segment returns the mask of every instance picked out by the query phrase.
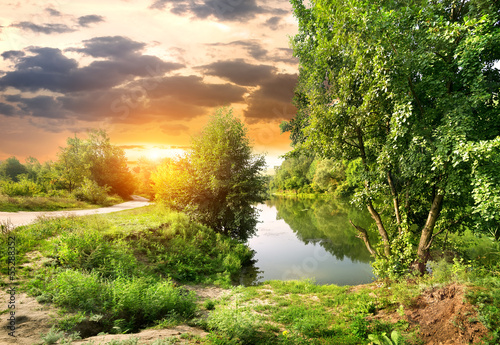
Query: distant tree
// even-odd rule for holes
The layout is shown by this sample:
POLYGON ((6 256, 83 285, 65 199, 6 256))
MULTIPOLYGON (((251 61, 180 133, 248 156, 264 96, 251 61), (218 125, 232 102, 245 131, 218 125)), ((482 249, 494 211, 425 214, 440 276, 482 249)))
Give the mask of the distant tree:
POLYGON ((15 182, 19 181, 19 175, 28 173, 28 171, 24 165, 15 157, 10 157, 3 161, 0 165, 0 176, 10 179, 15 182))
POLYGON ((91 173, 90 170, 91 162, 87 145, 84 141, 76 136, 72 138, 67 138, 67 147, 61 147, 58 156, 58 160, 56 164, 56 169, 59 176, 59 183, 71 193, 76 188, 80 186, 86 177, 90 177, 91 173))
MULTIPOLYGON (((137 188, 136 192, 140 194, 144 195, 153 200, 155 192, 152 186, 152 181, 151 176, 161 163, 156 160, 152 160, 145 157, 140 157, 137 162, 136 166, 132 170, 135 176, 137 183, 137 188)), ((170 160, 170 158, 166 158, 163 162, 170 160)))
POLYGON ((188 154, 183 158, 164 163, 152 177, 157 198, 168 206, 188 212, 192 217, 220 232, 242 240, 245 240, 254 233, 257 213, 254 204, 262 201, 265 190, 265 178, 262 174, 265 164, 264 157, 252 154, 252 150, 245 126, 240 120, 234 117, 231 110, 223 108, 216 111, 200 135, 193 138, 192 147, 188 154))
POLYGON ((111 193, 117 194, 123 197, 129 197, 134 191, 136 182, 127 164, 127 160, 123 149, 111 144, 110 139, 104 130, 92 130, 88 132, 88 138, 86 141, 86 146, 88 151, 89 167, 92 179, 100 186, 109 186, 111 193))
POLYGON ((71 192, 81 185, 86 178, 96 182, 100 186, 104 187, 106 186, 110 187, 110 192, 117 194, 123 197, 127 197, 132 193, 135 188, 135 181, 127 165, 127 161, 123 149, 111 144, 110 140, 107 134, 104 130, 92 130, 88 132, 88 138, 84 140, 77 137, 67 139, 67 146, 60 149, 56 165, 63 187, 71 192))

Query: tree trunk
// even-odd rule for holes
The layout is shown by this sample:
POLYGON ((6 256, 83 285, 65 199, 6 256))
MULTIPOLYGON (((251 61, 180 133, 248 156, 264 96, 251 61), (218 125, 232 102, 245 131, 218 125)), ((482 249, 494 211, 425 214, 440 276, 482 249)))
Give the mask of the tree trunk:
MULTIPOLYGON (((429 254, 430 244, 433 233, 434 227, 439 216, 444 195, 438 192, 435 196, 425 224, 421 234, 419 245, 417 250, 418 260, 425 266, 426 261, 428 260, 429 254)), ((419 264, 419 270, 423 273, 422 269, 419 264)))
POLYGON ((384 247, 384 254, 387 258, 391 255, 391 251, 389 239, 387 232, 384 226, 381 218, 379 214, 375 209, 373 206, 371 201, 368 201, 367 206, 368 209, 377 226, 378 231, 383 241, 384 247))
POLYGON ((387 178, 388 182, 393 198, 394 209, 397 223, 399 232, 401 233, 401 217, 399 207, 399 201, 397 192, 393 181, 391 172, 387 170, 387 178))
MULTIPOLYGON (((374 220, 377 226, 378 231, 384 243, 384 253, 386 257, 389 257, 391 254, 390 244, 388 235, 381 218, 379 214, 375 209, 370 199, 369 201, 368 199, 367 206, 371 216, 374 220)), ((364 144, 363 135, 360 127, 357 127, 357 134, 360 152, 362 163, 364 168, 367 173, 369 171, 366 159, 366 154, 364 144)), ((369 181, 365 179, 365 189, 368 190, 369 188, 369 181)))
POLYGON ((375 249, 372 246, 368 236, 367 231, 363 228, 354 224, 351 219, 350 221, 349 219, 350 224, 358 231, 358 235, 357 237, 362 239, 371 255, 376 258, 377 257, 377 253, 375 249))

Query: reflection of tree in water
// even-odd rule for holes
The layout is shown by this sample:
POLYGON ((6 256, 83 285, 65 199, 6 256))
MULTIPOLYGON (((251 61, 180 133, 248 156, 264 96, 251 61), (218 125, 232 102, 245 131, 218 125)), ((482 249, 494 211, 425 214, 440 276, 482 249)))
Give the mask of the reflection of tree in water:
POLYGON ((283 219, 290 227, 301 241, 305 243, 318 243, 327 251, 341 261, 346 257, 350 259, 354 262, 361 262, 366 263, 370 262, 371 258, 369 253, 361 240, 356 237, 356 232, 349 223, 349 218, 356 224, 368 228, 371 221, 369 215, 358 209, 354 208, 347 204, 336 200, 312 199, 296 199, 274 197, 265 203, 269 206, 275 206, 278 212, 277 215, 278 219, 283 219))

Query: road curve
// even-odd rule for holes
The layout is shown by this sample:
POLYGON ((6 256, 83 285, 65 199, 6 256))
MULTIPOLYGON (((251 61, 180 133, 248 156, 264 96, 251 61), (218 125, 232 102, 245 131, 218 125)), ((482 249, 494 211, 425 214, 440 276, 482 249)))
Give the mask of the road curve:
POLYGON ((149 205, 150 203, 147 199, 139 196, 132 196, 133 201, 126 202, 108 207, 93 209, 80 210, 58 211, 47 211, 27 212, 23 211, 17 212, 0 212, 0 224, 4 224, 9 221, 14 227, 25 225, 35 222, 39 216, 54 217, 71 216, 69 215, 78 216, 97 214, 102 214, 137 208, 149 205))

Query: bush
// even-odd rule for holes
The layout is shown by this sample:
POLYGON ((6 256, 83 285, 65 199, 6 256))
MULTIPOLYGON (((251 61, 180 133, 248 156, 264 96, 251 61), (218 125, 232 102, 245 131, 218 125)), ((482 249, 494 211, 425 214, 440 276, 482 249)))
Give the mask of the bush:
POLYGON ((239 308, 235 305, 228 305, 216 309, 209 314, 207 321, 208 326, 210 329, 217 330, 231 339, 239 339, 244 344, 255 344, 254 340, 259 336, 259 329, 261 323, 257 316, 250 311, 243 308, 239 308))
POLYGON ((1 193, 11 197, 16 196, 33 196, 42 193, 43 187, 34 182, 29 180, 25 177, 22 177, 19 182, 15 182, 7 180, 0 183, 0 189, 1 193))
POLYGON ((74 191, 74 196, 77 200, 90 202, 90 203, 102 205, 106 204, 108 196, 107 192, 111 191, 109 186, 99 186, 95 181, 85 178, 81 186, 74 191))
POLYGON ((127 278, 120 278, 113 280, 102 279, 96 272, 86 273, 69 269, 58 272, 52 272, 56 275, 46 284, 40 281, 33 281, 29 284, 39 292, 46 290, 44 295, 50 295, 47 299, 59 306, 83 311, 89 313, 106 315, 105 322, 108 328, 120 324, 121 331, 135 330, 152 324, 166 315, 176 315, 180 317, 187 318, 192 316, 196 308, 194 292, 189 292, 180 288, 176 288, 170 280, 157 280, 151 277, 127 278), (119 320, 127 320, 123 323, 119 320))
POLYGON ((105 238, 102 232, 97 229, 77 229, 79 230, 63 234, 54 240, 55 246, 51 256, 57 257, 60 263, 69 268, 80 269, 88 271, 94 270, 105 277, 131 276, 135 271, 137 267, 137 261, 128 245, 122 242, 116 241, 112 242, 105 238))

